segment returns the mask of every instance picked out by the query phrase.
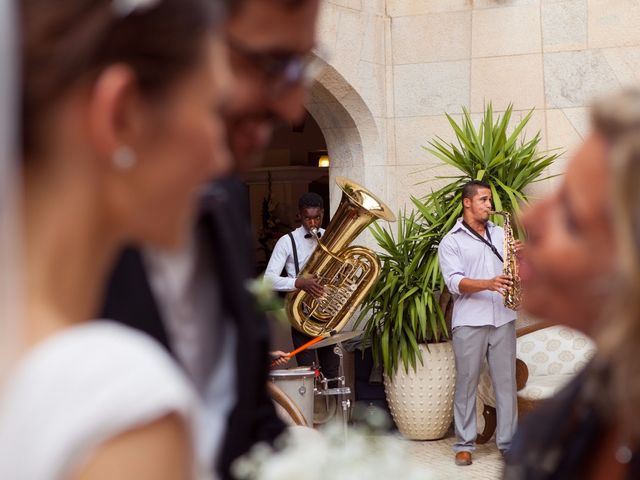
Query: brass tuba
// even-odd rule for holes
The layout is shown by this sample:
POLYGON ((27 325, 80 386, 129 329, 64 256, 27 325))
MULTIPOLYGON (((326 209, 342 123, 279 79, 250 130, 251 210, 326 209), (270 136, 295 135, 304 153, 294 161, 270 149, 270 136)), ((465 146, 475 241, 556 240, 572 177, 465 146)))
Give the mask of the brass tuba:
POLYGON ((491 214, 500 215, 504 217, 504 228, 503 258, 504 262, 503 271, 503 275, 510 277, 512 281, 512 285, 504 294, 504 306, 516 311, 519 307, 522 299, 522 292, 521 281, 518 272, 518 266, 515 248, 515 238, 513 234, 513 230, 511 224, 511 215, 505 211, 492 211, 491 214))
POLYGON ((390 222, 395 221, 395 216, 383 202, 365 188, 343 177, 337 177, 336 182, 343 192, 340 204, 321 240, 315 230, 311 232, 319 243, 299 275, 308 277, 316 276, 324 287, 324 292, 321 298, 316 298, 301 289, 288 294, 285 303, 287 315, 294 328, 301 332, 314 337, 328 335, 333 331, 337 332, 341 330, 377 280, 380 269, 380 262, 375 252, 367 248, 359 246, 347 247, 369 224, 378 219, 382 219, 390 222))

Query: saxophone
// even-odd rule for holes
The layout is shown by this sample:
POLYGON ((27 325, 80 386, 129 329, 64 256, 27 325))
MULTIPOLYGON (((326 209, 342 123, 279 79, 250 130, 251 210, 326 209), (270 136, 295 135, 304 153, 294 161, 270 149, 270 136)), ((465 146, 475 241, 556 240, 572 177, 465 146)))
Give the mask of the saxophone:
POLYGON ((518 264, 516 256, 515 239, 511 223, 511 214, 505 211, 492 211, 491 214, 500 215, 504 217, 504 232, 503 255, 504 262, 503 275, 508 276, 512 281, 511 287, 507 289, 504 295, 504 306, 516 311, 519 307, 522 299, 522 292, 521 281, 518 272, 518 264))

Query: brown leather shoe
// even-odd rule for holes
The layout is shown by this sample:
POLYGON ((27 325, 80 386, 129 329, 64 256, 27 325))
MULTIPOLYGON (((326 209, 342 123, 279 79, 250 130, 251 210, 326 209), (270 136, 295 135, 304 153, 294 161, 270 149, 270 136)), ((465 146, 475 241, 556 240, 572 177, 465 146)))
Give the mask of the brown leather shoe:
POLYGON ((455 458, 455 464, 459 466, 467 466, 472 464, 472 456, 471 452, 465 451, 461 451, 456 453, 455 458))

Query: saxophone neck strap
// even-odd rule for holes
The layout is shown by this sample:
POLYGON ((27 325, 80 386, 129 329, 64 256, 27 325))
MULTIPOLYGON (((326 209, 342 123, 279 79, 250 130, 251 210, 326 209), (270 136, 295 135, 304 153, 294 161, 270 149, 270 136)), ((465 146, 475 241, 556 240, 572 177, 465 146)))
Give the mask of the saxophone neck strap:
POLYGON ((462 223, 467 229, 471 233, 488 246, 489 246, 492 251, 497 257, 500 261, 504 263, 503 257, 500 254, 495 246, 492 242, 491 237, 488 226, 485 228, 486 234, 488 239, 486 239, 481 235, 477 231, 471 227, 463 219, 462 223))

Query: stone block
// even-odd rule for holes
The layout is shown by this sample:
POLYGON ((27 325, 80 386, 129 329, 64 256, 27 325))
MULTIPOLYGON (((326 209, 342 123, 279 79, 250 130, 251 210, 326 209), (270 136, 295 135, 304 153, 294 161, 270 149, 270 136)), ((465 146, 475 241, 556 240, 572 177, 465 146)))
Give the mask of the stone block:
POLYGON ((380 64, 384 64, 385 60, 384 29, 385 28, 384 19, 382 16, 371 16, 365 20, 362 52, 361 59, 368 62, 380 64))
MULTIPOLYGON (((545 112, 542 108, 538 110, 534 110, 527 124, 523 130, 521 136, 527 141, 531 140, 539 131, 541 139, 537 149, 544 150, 548 149, 547 130, 545 112)), ((511 130, 529 113, 529 110, 525 110, 521 111, 515 111, 512 113, 511 130)))
POLYGON ((545 54, 544 61, 545 92, 547 105, 552 108, 581 107, 589 104, 594 96, 604 93, 619 86, 619 82, 602 52, 589 50, 573 52, 562 52, 545 54))
POLYGON ((587 4, 586 0, 571 0, 554 3, 543 4, 541 11, 543 48, 545 52, 586 49, 587 45, 587 4))
POLYGON ((620 48, 610 48, 601 50, 607 62, 613 71, 620 84, 624 87, 638 87, 640 84, 640 47, 622 47, 620 48))
POLYGON ((386 165, 396 165, 398 156, 397 155, 396 132, 396 119, 385 119, 385 126, 384 130, 385 138, 385 161, 386 165))
MULTIPOLYGON (((548 144, 550 149, 558 149, 563 153, 563 157, 570 156, 583 139, 582 127, 574 125, 574 122, 568 117, 572 115, 571 111, 567 116, 567 111, 575 109, 549 109, 545 112, 548 132, 548 144)), ((578 109, 580 115, 583 115, 585 109, 578 109)), ((553 169, 555 173, 559 173, 556 165, 553 169)))
POLYGON ((472 29, 472 54, 474 58, 478 57, 512 55, 541 52, 540 10, 538 6, 528 5, 514 7, 476 10, 473 12, 472 29))
POLYGON ((363 16, 358 12, 343 9, 340 13, 337 32, 336 49, 330 62, 351 84, 357 81, 358 66, 359 62, 362 57, 363 45, 363 35, 365 24, 363 16))
POLYGON ((528 110, 532 108, 544 108, 542 54, 525 55, 473 59, 471 71, 471 108, 473 112, 483 112, 485 102, 492 101, 495 111, 504 110, 509 103, 513 103, 515 110, 528 110))
POLYGON ((577 108, 571 108, 563 109, 563 112, 570 123, 575 130, 581 138, 585 138, 589 132, 590 126, 590 109, 587 107, 581 107, 577 108))
POLYGON ((393 18, 392 23, 392 36, 393 64, 399 64, 466 59, 470 57, 471 11, 460 11, 457 12, 434 13, 427 15, 393 18))
POLYGON ((358 90, 363 99, 374 117, 384 115, 385 111, 385 81, 386 69, 384 65, 363 61, 359 62, 358 79, 358 90))
POLYGON ((626 46, 640 46, 640 3, 636 0, 588 0, 588 43, 590 48, 596 48, 626 46))
MULTIPOLYGON (((434 162, 436 157, 422 147, 428 147, 428 143, 436 137, 440 137, 447 142, 452 142, 455 138, 455 134, 447 118, 443 115, 436 116, 398 118, 396 121, 396 145, 397 159, 396 163, 399 165, 425 165, 434 162)), ((460 115, 457 114, 452 116, 456 122, 460 121, 460 115)))
MULTIPOLYGON (((331 3, 337 6, 344 7, 349 9, 358 10, 362 10, 362 6, 363 0, 330 0, 330 4, 331 3)), ((367 2, 367 0, 363 1, 367 2)))
POLYGON ((540 0, 473 0, 473 8, 477 10, 478 9, 486 9, 507 8, 517 6, 537 6, 540 4, 540 0))
POLYGON ((338 22, 340 13, 338 7, 326 2, 322 4, 318 20, 317 33, 317 43, 324 53, 331 57, 336 55, 336 49, 338 22))
POLYGON ((445 62, 394 66, 394 86, 395 108, 396 117, 439 115, 446 112, 459 110, 461 105, 468 106, 469 90, 469 77, 470 61, 445 62))
POLYGON ((450 11, 470 10, 472 8, 470 0, 387 0, 387 14, 392 17, 408 16, 413 15, 420 15, 437 12, 450 11))
POLYGON ((385 96, 386 108, 385 113, 387 117, 395 117, 394 91, 394 71, 393 67, 387 65, 385 68, 385 96))

